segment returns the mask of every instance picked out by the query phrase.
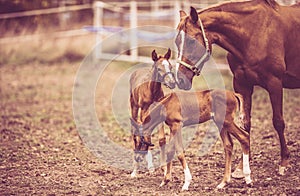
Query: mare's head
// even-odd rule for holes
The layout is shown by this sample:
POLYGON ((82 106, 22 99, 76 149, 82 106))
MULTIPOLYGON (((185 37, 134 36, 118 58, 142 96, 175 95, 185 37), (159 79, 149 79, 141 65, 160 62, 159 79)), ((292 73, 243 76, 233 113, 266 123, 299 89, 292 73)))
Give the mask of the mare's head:
POLYGON ((172 66, 170 62, 169 63, 169 59, 171 56, 171 51, 169 48, 168 50, 164 56, 158 56, 155 50, 152 51, 152 60, 154 61, 153 68, 155 76, 154 80, 158 82, 162 83, 168 87, 172 89, 175 88, 175 80, 173 76, 172 70, 172 66))
POLYGON ((202 22, 199 17, 197 11, 192 6, 190 14, 191 15, 187 15, 184 11, 180 11, 180 22, 177 28, 178 34, 175 40, 176 45, 178 49, 178 60, 176 64, 175 75, 176 83, 180 89, 189 90, 192 86, 192 80, 195 75, 199 75, 203 67, 204 63, 208 61, 210 56, 211 46, 208 41, 206 36, 202 22))

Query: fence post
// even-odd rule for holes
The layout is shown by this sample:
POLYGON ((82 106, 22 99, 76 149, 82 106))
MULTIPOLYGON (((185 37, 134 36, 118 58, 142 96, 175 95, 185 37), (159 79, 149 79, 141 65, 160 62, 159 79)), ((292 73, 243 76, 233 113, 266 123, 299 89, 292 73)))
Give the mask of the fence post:
POLYGON ((137 30, 137 2, 135 1, 131 1, 130 4, 130 34, 131 32, 130 41, 130 52, 131 60, 133 61, 137 61, 138 54, 138 50, 137 45, 138 47, 137 30))
POLYGON ((181 4, 179 0, 175 0, 177 1, 174 1, 174 17, 175 15, 174 24, 174 29, 176 29, 178 24, 179 24, 180 20, 180 16, 179 12, 181 9, 181 4))
MULTIPOLYGON (((94 14, 93 25, 95 28, 103 26, 103 10, 104 6, 103 2, 99 1, 95 1, 93 6, 94 14)), ((97 31, 96 36, 96 46, 94 52, 94 60, 101 58, 102 48, 102 33, 97 31)))

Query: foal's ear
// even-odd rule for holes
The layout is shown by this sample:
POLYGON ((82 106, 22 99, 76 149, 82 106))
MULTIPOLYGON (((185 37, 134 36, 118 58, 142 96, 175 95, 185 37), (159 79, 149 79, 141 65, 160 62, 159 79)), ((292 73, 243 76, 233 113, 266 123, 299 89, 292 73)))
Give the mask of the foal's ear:
POLYGON ((152 59, 155 63, 158 59, 158 58, 157 54, 155 50, 153 50, 152 53, 152 59))
POLYGON ((190 16, 191 16, 193 22, 196 23, 198 20, 198 14, 195 8, 191 6, 190 16))
POLYGON ((179 11, 180 13, 180 18, 185 17, 187 15, 185 11, 181 10, 179 11))
POLYGON ((171 55, 171 51, 169 47, 168 50, 166 54, 164 56, 165 59, 169 59, 171 55))

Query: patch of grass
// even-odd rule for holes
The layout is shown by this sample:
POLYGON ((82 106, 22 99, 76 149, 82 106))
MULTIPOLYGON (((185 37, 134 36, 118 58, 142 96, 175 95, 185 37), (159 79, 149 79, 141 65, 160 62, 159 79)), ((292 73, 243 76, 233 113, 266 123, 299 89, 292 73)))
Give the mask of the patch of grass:
POLYGON ((47 36, 43 37, 39 37, 36 39, 14 41, 14 38, 12 38, 11 43, 7 43, 1 44, 0 51, 2 55, 0 57, 0 65, 11 64, 18 64, 16 65, 31 63, 50 64, 67 62, 65 63, 75 62, 83 60, 86 55, 88 55, 94 45, 95 40, 93 35, 89 35, 59 38, 51 37, 51 34, 49 34, 49 39, 47 36))

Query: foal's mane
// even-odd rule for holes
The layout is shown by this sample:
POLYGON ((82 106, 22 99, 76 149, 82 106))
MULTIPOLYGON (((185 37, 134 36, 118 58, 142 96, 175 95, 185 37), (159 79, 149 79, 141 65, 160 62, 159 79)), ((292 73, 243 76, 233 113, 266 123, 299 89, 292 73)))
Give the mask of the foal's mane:
POLYGON ((259 3, 263 3, 267 5, 269 7, 275 10, 276 10, 279 5, 275 0, 248 0, 244 1, 238 0, 231 0, 233 1, 229 1, 217 4, 203 9, 198 12, 198 14, 200 14, 204 12, 215 11, 219 11, 232 12, 236 11, 240 12, 242 8, 241 5, 244 5, 245 9, 251 9, 250 5, 251 6, 256 5, 259 3))

